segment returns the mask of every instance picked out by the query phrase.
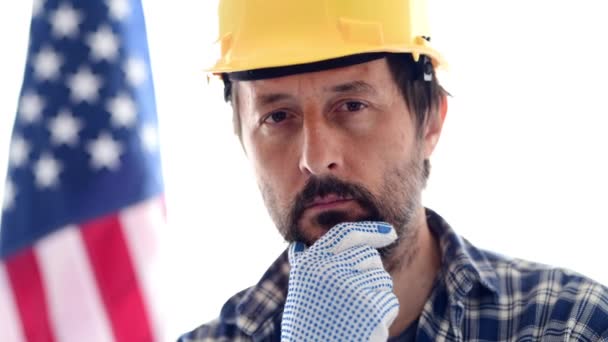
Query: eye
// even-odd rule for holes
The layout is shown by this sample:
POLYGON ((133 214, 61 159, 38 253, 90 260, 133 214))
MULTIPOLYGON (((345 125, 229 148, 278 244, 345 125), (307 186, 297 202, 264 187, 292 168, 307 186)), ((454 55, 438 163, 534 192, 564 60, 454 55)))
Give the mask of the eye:
POLYGON ((339 106, 338 111, 345 112, 343 111, 350 112, 356 112, 364 109, 368 107, 365 103, 357 101, 348 101, 343 103, 339 106))
POLYGON ((276 111, 266 116, 264 120, 264 123, 271 124, 278 124, 287 119, 289 117, 288 116, 287 112, 283 111, 276 111))

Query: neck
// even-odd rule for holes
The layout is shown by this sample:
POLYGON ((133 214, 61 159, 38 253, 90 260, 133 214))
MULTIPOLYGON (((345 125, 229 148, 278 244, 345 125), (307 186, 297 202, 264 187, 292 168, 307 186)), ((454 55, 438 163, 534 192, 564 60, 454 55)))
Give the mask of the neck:
POLYGON ((398 315, 389 329, 389 336, 397 336, 419 317, 430 294, 438 271, 441 264, 441 257, 438 244, 434 237, 431 233, 427 223, 424 208, 420 207, 416 214, 411 230, 407 237, 402 241, 386 264, 393 280, 393 290, 397 297, 400 305, 398 315))

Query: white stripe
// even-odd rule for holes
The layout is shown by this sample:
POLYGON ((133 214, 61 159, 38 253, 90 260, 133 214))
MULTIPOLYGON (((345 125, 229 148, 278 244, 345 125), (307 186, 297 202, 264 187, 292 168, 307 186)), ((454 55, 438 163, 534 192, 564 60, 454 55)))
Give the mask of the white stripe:
POLYGON ((17 309, 15 305, 14 299, 8 276, 4 264, 0 262, 0 341, 5 342, 24 342, 25 338, 23 334, 22 327, 17 309))
POLYGON ((174 340, 176 336, 162 336, 167 333, 162 322, 166 321, 165 317, 161 317, 163 311, 162 308, 167 308, 164 304, 163 294, 168 292, 162 290, 164 282, 162 275, 167 273, 161 271, 161 259, 160 237, 165 226, 165 222, 161 200, 157 198, 129 208, 120 214, 120 221, 136 274, 149 315, 152 334, 157 341, 174 340))
POLYGON ((84 341, 101 342, 112 341, 113 337, 107 315, 102 303, 81 235, 81 231, 75 226, 68 226, 54 233, 37 244, 34 249, 40 267, 42 280, 48 302, 50 321, 58 341, 84 341))

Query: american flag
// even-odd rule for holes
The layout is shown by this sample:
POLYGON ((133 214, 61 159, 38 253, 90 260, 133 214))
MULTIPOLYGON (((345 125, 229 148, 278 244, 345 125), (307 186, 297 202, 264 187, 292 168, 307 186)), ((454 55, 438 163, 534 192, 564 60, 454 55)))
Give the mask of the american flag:
POLYGON ((142 6, 139 0, 34 0, 27 61, 9 152, 9 165, 2 204, 0 235, 0 342, 75 341, 158 341, 161 335, 150 277, 154 277, 154 267, 158 252, 156 241, 158 230, 164 225, 163 186, 160 164, 155 103, 142 6))

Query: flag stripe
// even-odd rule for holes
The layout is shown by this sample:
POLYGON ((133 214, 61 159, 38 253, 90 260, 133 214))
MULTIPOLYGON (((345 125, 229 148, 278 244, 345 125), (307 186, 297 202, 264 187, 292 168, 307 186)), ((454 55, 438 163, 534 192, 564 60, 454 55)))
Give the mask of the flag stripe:
POLYGON ((116 341, 120 342, 143 341, 152 341, 153 339, 146 309, 136 276, 134 271, 132 261, 123 234, 122 228, 117 216, 112 215, 104 217, 82 225, 83 237, 88 255, 91 262, 103 302, 110 320, 116 341))
POLYGON ((155 198, 125 210, 120 216, 120 221, 128 248, 130 252, 139 282, 142 286, 143 295, 148 306, 148 311, 154 335, 157 341, 176 338, 172 336, 167 336, 163 339, 162 324, 165 320, 160 317, 162 313, 154 309, 163 307, 163 292, 161 288, 163 281, 161 277, 160 252, 159 247, 160 237, 165 220, 163 198, 155 198))
POLYGON ((35 252, 40 265, 40 269, 48 300, 51 320, 57 340, 64 342, 78 342, 82 341, 101 342, 112 341, 113 337, 107 317, 97 291, 97 286, 89 264, 78 227, 74 226, 67 226, 39 242, 35 248, 35 252))
MULTIPOLYGON (((142 5, 140 0, 58 1, 43 1, 44 5, 32 18, 25 70, 13 132, 11 156, 20 161, 8 166, 6 183, 11 194, 9 205, 0 208, 0 262, 4 262, 0 282, 0 342, 92 341, 97 342, 151 342, 161 329, 150 330, 160 321, 152 315, 148 300, 154 297, 144 283, 150 276, 154 261, 144 259, 156 255, 153 238, 145 235, 156 227, 137 227, 129 234, 142 234, 128 238, 120 221, 126 209, 163 193, 159 146, 155 143, 158 122, 142 5), (133 73, 146 76, 135 83, 133 73), (139 251, 137 245, 140 240, 144 244, 139 251)), ((140 213, 133 219, 124 219, 132 224, 139 219, 143 225, 155 221, 140 213)), ((136 211, 151 206, 135 206, 136 211)))
POLYGON ((13 300, 12 291, 6 272, 4 264, 0 262, 0 341, 5 342, 25 342, 25 337, 24 337, 21 325, 17 318, 18 314, 13 300))
POLYGON ((32 249, 26 249, 6 259, 7 271, 20 317, 27 341, 32 342, 51 342, 55 340, 52 332, 48 314, 47 303, 43 287, 38 263, 32 249))

